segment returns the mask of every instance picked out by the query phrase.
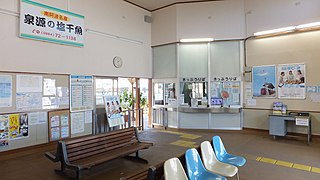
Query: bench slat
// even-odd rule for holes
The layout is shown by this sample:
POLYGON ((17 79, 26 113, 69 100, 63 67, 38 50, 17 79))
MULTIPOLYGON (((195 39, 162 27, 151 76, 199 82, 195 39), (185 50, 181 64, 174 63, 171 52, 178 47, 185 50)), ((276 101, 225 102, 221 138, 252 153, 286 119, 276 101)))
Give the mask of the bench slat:
POLYGON ((120 149, 122 150, 116 149, 113 150, 98 154, 89 158, 82 159, 74 161, 72 163, 80 165, 82 168, 82 169, 86 168, 90 168, 92 166, 103 163, 103 162, 111 160, 119 157, 123 157, 128 155, 129 154, 134 153, 139 150, 148 148, 153 145, 151 144, 153 143, 140 143, 135 145, 127 146, 120 149))
POLYGON ((135 127, 129 127, 131 128, 122 129, 109 132, 102 134, 92 136, 92 135, 87 136, 73 139, 65 141, 66 145, 67 145, 79 142, 83 142, 88 141, 88 140, 98 138, 96 137, 111 136, 117 134, 121 134, 125 132, 128 132, 135 131, 134 128, 135 127))
POLYGON ((100 147, 95 147, 79 151, 68 154, 69 161, 72 161, 84 158, 95 155, 102 153, 106 151, 109 151, 114 149, 118 149, 122 147, 130 145, 135 144, 138 142, 136 141, 135 143, 124 141, 120 141, 113 143, 109 143, 104 145, 100 147))
POLYGON ((106 144, 114 144, 114 142, 135 142, 136 140, 136 138, 130 135, 126 135, 126 136, 119 137, 112 139, 105 139, 98 141, 93 142, 89 144, 89 143, 84 144, 81 146, 80 142, 77 146, 73 146, 71 147, 67 146, 67 150, 68 154, 70 154, 76 151, 79 151, 93 147, 98 147, 102 146, 106 144))

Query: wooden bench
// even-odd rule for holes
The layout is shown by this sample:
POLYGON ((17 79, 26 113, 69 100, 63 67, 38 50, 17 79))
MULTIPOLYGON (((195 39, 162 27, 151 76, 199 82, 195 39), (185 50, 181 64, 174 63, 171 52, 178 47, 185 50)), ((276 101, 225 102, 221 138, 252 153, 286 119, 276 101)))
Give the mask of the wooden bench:
POLYGON ((146 149, 153 145, 153 143, 141 142, 138 135, 137 129, 133 127, 129 128, 113 131, 102 134, 97 135, 93 135, 59 142, 55 153, 50 152, 46 152, 45 156, 52 161, 61 163, 61 169, 55 172, 63 173, 67 170, 71 170, 76 172, 76 178, 80 180, 82 170, 89 169, 94 166, 120 157, 128 157, 140 160, 148 164, 148 161, 143 159, 139 157, 139 150, 146 149), (131 153, 135 153, 134 157, 127 155, 133 154, 131 153))
MULTIPOLYGON (((160 164, 154 165, 142 170, 136 172, 136 173, 123 177, 120 178, 120 180, 164 180, 164 162, 161 162, 160 164)), ((185 165, 186 167, 185 153, 178 155, 177 157, 180 161, 182 165, 186 168, 185 165)), ((197 149, 200 154, 200 147, 197 148, 197 149)))

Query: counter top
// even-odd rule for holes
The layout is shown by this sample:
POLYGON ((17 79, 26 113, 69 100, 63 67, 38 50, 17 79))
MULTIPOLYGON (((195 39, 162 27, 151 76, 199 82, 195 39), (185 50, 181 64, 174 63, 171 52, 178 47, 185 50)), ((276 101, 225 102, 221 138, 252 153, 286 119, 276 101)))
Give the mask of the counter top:
POLYGON ((242 108, 227 108, 223 107, 219 108, 211 108, 193 107, 167 107, 167 110, 170 111, 175 111, 189 113, 239 113, 241 109, 242 108))

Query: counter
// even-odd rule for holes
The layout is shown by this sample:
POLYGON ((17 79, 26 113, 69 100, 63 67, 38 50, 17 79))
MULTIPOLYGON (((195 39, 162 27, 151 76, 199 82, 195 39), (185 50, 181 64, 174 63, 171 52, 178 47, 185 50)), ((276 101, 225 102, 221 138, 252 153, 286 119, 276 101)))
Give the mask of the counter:
MULTIPOLYGON (((167 126, 175 128, 194 129, 213 129, 234 130, 242 130, 242 108, 229 108, 223 107, 219 108, 191 107, 184 106, 176 107, 170 107, 162 106, 161 109, 163 109, 168 119, 164 120, 164 122, 167 122, 167 126)), ((159 109, 159 107, 157 107, 153 109, 159 109)))

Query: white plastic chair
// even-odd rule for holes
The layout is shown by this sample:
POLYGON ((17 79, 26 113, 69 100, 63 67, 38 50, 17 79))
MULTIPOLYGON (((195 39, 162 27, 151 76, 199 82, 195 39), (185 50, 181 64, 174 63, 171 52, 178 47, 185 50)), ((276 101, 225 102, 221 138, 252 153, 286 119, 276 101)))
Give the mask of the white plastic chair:
POLYGON ((166 160, 164 164, 164 170, 165 180, 188 180, 187 176, 181 163, 179 159, 177 158, 173 158, 166 160))
POLYGON ((207 170, 217 174, 219 174, 226 177, 232 177, 236 175, 237 173, 237 179, 239 180, 238 169, 236 166, 220 162, 216 157, 211 144, 209 141, 205 141, 201 143, 201 150, 202 160, 207 170))

